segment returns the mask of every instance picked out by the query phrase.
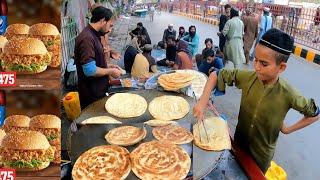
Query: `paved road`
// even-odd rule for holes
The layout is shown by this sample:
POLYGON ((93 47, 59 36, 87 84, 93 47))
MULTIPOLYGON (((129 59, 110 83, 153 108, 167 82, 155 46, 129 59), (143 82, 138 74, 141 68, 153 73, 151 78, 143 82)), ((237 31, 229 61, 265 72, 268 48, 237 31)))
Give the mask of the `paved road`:
MULTIPOLYGON (((287 135, 280 134, 274 158, 274 160, 284 168, 288 175, 288 179, 320 179, 320 171, 319 167, 320 157, 320 147, 319 138, 320 123, 318 122, 311 126, 297 132, 287 135)), ((286 79, 306 97, 314 98, 320 106, 320 82, 320 66, 315 64, 309 63, 298 57, 293 56, 289 59, 287 71, 281 76, 286 79)), ((205 38, 209 37, 213 39, 214 44, 218 45, 218 38, 216 34, 218 30, 218 28, 205 23, 183 17, 176 15, 165 13, 160 14, 162 15, 155 15, 154 22, 149 22, 148 17, 134 20, 143 22, 149 33, 154 44, 161 40, 162 38, 163 31, 167 26, 170 23, 174 24, 174 28, 178 31, 178 27, 182 25, 187 29, 191 25, 195 25, 200 36, 200 41, 199 52, 203 49, 205 38)), ((239 111, 240 97, 241 91, 233 87, 227 88, 227 94, 216 98, 216 104, 218 105, 218 109, 229 117, 229 126, 234 130, 237 122, 235 120, 239 111)), ((292 124, 302 117, 299 113, 292 110, 287 115, 285 119, 286 124, 292 124)))

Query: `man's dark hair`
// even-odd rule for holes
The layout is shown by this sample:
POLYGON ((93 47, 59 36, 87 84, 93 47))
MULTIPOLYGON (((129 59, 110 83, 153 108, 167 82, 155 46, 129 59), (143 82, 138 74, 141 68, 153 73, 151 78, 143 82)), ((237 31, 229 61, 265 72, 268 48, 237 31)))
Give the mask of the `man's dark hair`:
POLYGON ((138 26, 144 27, 143 26, 142 22, 138 22, 137 25, 138 26))
POLYGON ((170 38, 172 41, 176 41, 176 40, 175 36, 171 35, 169 35, 166 40, 168 41, 170 38))
POLYGON ((209 42, 211 42, 211 44, 213 44, 213 40, 211 38, 207 38, 206 40, 205 38, 205 44, 209 42))
POLYGON ((232 8, 230 12, 230 19, 232 19, 234 17, 239 16, 239 11, 237 9, 233 8, 232 8))
POLYGON ((104 20, 108 21, 112 18, 113 14, 111 10, 107 8, 100 6, 95 8, 94 8, 91 13, 92 13, 92 16, 90 20, 91 23, 95 23, 101 20, 102 19, 106 19, 104 20))
POLYGON ((179 30, 181 29, 185 29, 182 25, 181 27, 180 25, 179 30))
POLYGON ((224 7, 224 9, 227 9, 232 7, 228 4, 227 3, 224 7))
POLYGON ((196 27, 193 25, 192 24, 189 28, 189 33, 192 27, 195 29, 196 32, 196 27))

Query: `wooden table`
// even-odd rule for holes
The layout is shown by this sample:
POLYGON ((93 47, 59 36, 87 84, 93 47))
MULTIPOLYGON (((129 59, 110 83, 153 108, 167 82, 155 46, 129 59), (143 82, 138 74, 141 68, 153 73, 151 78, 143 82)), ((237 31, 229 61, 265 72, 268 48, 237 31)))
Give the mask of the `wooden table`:
POLYGON ((52 164, 47 168, 39 171, 23 172, 16 172, 16 179, 31 180, 38 180, 42 179, 49 180, 56 180, 61 179, 60 176, 60 165, 52 165, 52 164))
POLYGON ((61 74, 60 67, 56 68, 48 67, 44 72, 36 74, 18 75, 17 76, 16 85, 17 86, 8 88, 6 89, 17 90, 31 90, 35 89, 40 90, 47 90, 60 89, 61 79, 61 74))

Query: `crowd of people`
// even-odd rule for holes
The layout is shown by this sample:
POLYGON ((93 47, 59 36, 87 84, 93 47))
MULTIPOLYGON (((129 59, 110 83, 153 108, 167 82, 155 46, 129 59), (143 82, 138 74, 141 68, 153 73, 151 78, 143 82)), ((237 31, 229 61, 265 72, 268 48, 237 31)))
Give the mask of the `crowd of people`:
MULTIPOLYGON (((263 8, 263 14, 260 19, 260 23, 258 22, 256 17, 251 8, 248 8, 242 16, 239 16, 239 12, 236 8, 232 8, 228 3, 224 7, 224 13, 220 15, 219 33, 218 31, 219 43, 219 47, 213 45, 213 40, 208 37, 205 41, 205 49, 203 49, 201 54, 198 54, 199 40, 199 35, 196 26, 192 25, 188 28, 187 32, 184 26, 179 27, 178 32, 174 29, 174 25, 170 23, 164 31, 161 41, 157 43, 157 48, 165 49, 167 57, 155 63, 159 66, 166 66, 175 69, 196 69, 203 73, 208 75, 214 70, 222 69, 228 61, 232 62, 235 68, 240 68, 247 64, 254 59, 255 51, 250 54, 251 47, 256 46, 264 33, 272 27, 272 19, 269 14, 270 8, 263 8), (258 28, 258 24, 260 24, 260 29, 258 28)), ((139 22, 136 28, 129 33, 131 36, 131 43, 126 49, 124 57, 124 62, 126 71, 131 72, 131 69, 135 61, 135 56, 140 53, 142 53, 145 45, 150 46, 151 42, 148 32, 141 22, 139 22)), ((153 60, 149 60, 150 63, 153 64, 153 60)), ((145 77, 135 77, 138 78, 147 78, 145 77)))

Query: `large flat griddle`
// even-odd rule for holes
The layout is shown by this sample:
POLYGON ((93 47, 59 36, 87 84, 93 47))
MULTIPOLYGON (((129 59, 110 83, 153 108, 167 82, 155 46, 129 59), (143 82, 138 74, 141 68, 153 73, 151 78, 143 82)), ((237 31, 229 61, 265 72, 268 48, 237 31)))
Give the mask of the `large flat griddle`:
MULTIPOLYGON (((104 145, 108 145, 109 144, 105 139, 104 137, 107 132, 114 128, 122 126, 121 124, 115 124, 113 125, 87 125, 83 126, 76 132, 72 135, 71 140, 71 151, 70 156, 72 163, 73 164, 74 164, 80 155, 86 151, 96 146, 104 145)), ((147 142, 154 140, 156 140, 153 136, 152 131, 152 127, 146 125, 147 134, 145 138, 145 139, 134 145, 128 146, 126 147, 129 152, 133 151, 136 148, 142 143, 147 142)), ((180 145, 189 155, 192 159, 192 141, 191 143, 180 145)), ((189 130, 191 130, 191 124, 186 122, 182 124, 180 121, 179 125, 188 129, 189 130)), ((127 179, 134 180, 138 179, 132 171, 131 171, 127 179)), ((143 123, 136 123, 134 124, 126 124, 138 127, 143 127, 143 123)), ((189 174, 192 174, 192 169, 191 167, 189 174)))

